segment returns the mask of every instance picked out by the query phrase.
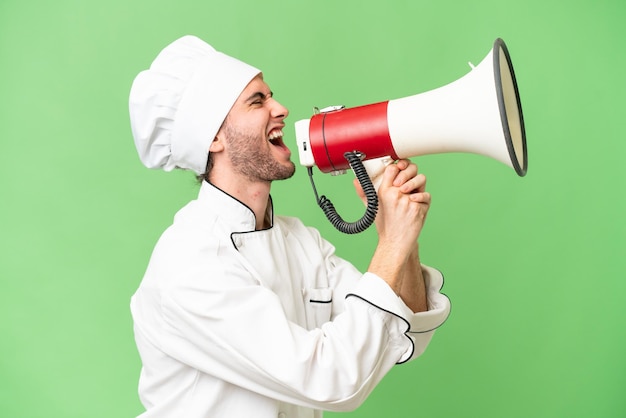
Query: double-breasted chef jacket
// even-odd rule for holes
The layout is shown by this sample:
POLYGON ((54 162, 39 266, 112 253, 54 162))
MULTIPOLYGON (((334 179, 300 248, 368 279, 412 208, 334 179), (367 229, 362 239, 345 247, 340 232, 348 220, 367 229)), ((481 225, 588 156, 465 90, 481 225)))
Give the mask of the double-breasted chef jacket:
POLYGON ((140 417, 202 418, 322 417, 322 410, 343 411, 356 409, 392 366, 411 360, 424 352, 436 329, 446 320, 450 309, 449 299, 440 291, 444 280, 438 270, 422 265, 426 282, 429 311, 414 314, 382 279, 371 273, 362 274, 351 264, 336 255, 334 247, 322 238, 316 229, 306 227, 296 218, 273 215, 271 206, 272 227, 255 232, 255 216, 247 206, 209 183, 203 181, 198 197, 179 211, 156 245, 143 280, 131 300, 135 337, 142 364, 138 394, 147 411, 140 417))

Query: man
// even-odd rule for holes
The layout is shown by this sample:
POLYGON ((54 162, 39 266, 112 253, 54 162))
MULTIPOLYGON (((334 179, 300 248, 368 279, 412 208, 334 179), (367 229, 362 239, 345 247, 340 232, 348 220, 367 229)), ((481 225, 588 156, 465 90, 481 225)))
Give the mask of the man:
POLYGON ((139 386, 140 398, 146 409, 142 417, 322 417, 322 410, 346 411, 358 407, 391 367, 421 355, 436 329, 449 314, 449 300, 441 294, 442 276, 434 269, 420 265, 417 240, 430 204, 430 196, 425 190, 425 179, 409 161, 401 160, 386 169, 379 190, 380 206, 376 222, 379 240, 367 273, 359 273, 350 263, 337 257, 331 245, 297 219, 275 215, 270 193, 271 181, 291 178, 295 168, 282 137, 288 110, 277 102, 259 70, 217 51, 199 39, 188 35, 166 47, 147 70, 137 75, 130 93, 131 126, 140 157, 148 168, 189 169, 203 178, 198 197, 177 213, 172 225, 165 231, 156 246, 142 282, 131 302, 136 342, 143 364, 139 386))

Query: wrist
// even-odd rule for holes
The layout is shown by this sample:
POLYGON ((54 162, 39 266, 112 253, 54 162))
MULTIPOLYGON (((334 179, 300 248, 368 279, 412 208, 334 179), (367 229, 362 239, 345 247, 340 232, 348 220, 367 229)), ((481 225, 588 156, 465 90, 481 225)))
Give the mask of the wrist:
POLYGON ((386 282, 393 289, 396 294, 400 294, 402 286, 403 271, 409 256, 410 252, 403 251, 399 250, 396 246, 379 243, 371 260, 368 271, 378 276, 386 282))

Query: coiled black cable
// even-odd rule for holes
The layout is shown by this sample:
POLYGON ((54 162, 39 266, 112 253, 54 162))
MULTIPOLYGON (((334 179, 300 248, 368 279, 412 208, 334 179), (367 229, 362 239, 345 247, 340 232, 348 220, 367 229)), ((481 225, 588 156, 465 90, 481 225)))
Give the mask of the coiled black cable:
POLYGON ((366 196, 367 202, 365 214, 359 220, 352 222, 347 222, 339 215, 331 201, 323 195, 319 197, 313 180, 311 167, 307 168, 316 198, 318 204, 328 219, 335 228, 341 232, 348 234, 352 234, 361 233, 371 226, 375 219, 378 208, 378 198, 377 193, 367 172, 361 160, 362 154, 358 152, 347 152, 343 155, 349 163, 366 196))

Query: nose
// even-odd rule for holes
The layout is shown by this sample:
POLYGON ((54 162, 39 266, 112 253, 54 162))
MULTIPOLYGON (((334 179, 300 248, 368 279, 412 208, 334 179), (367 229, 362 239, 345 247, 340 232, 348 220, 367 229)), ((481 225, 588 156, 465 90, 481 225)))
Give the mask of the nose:
POLYGON ((289 110, 281 104, 281 103, 274 99, 272 99, 273 101, 273 105, 271 111, 272 117, 277 118, 286 119, 289 113, 289 110))

